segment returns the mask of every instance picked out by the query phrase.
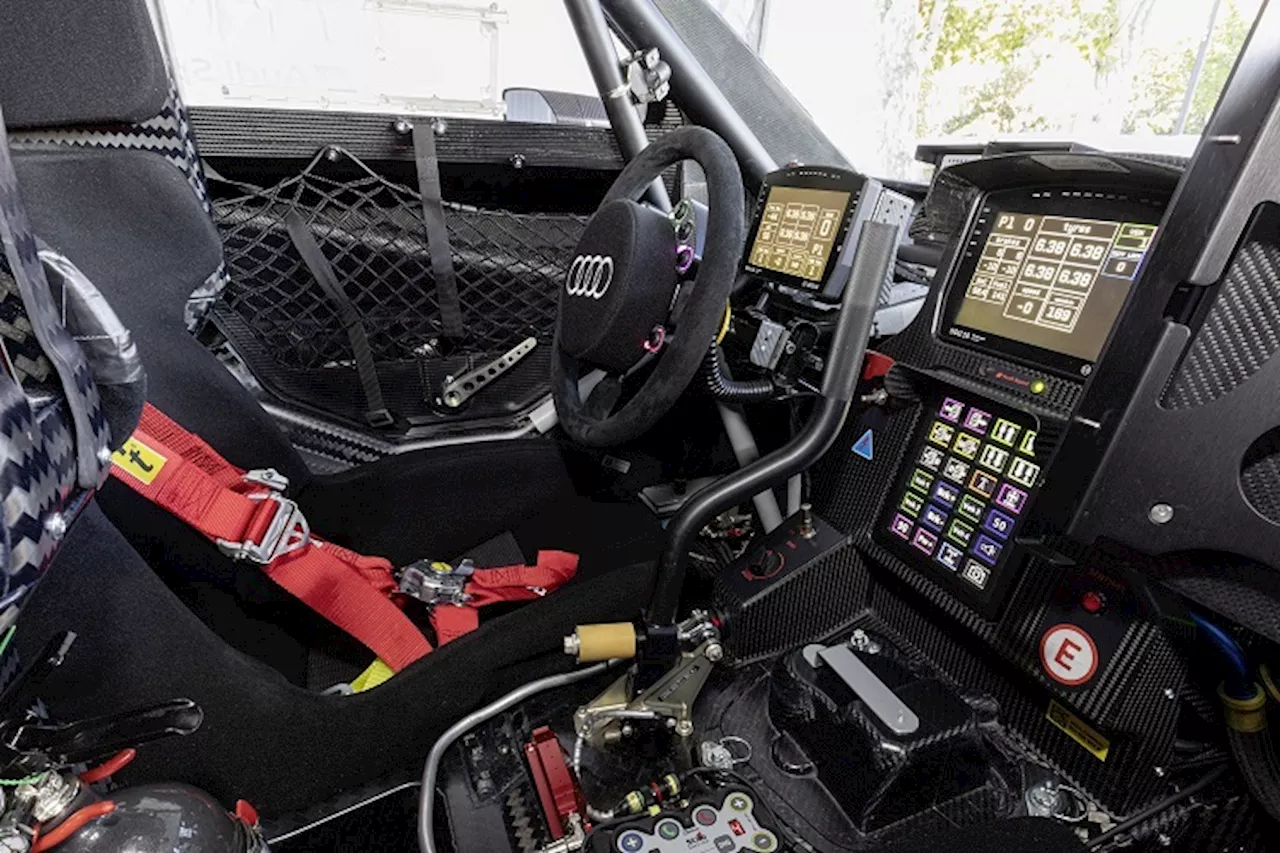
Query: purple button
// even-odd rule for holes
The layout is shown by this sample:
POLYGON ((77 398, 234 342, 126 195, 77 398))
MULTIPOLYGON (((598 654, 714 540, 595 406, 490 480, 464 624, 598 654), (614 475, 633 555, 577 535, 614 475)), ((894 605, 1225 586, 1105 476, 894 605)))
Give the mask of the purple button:
POLYGON ((937 537, 932 533, 924 529, 918 529, 912 541, 914 546, 927 554, 932 555, 938 541, 937 537))
POLYGON ((1018 488, 1008 484, 1001 485, 1001 487, 998 495, 995 500, 1001 506, 1016 514, 1021 512, 1025 505, 1028 493, 1018 488))
POLYGON ((890 527, 892 532, 904 539, 910 539, 913 523, 910 519, 901 514, 897 514, 892 521, 890 527))
POLYGON ((1002 545, 983 534, 979 534, 972 548, 972 553, 981 560, 989 565, 995 565, 999 558, 1002 549, 1002 545))
POLYGON ((963 555, 962 551, 949 543, 943 542, 938 550, 935 560, 948 569, 953 572, 958 571, 963 555))
POLYGON ((965 407, 964 402, 949 398, 945 398, 939 410, 939 416, 947 420, 954 422, 958 422, 965 407))
POLYGON ((933 503, 926 505, 920 523, 936 532, 940 532, 946 523, 948 516, 947 512, 933 503))
POLYGON ((1014 526, 1014 519, 993 508, 989 510, 982 525, 983 529, 991 533, 1001 540, 1008 540, 1014 526))
POLYGON ((940 480, 935 484, 932 495, 936 501, 949 507, 953 507, 960 496, 959 488, 948 482, 940 480))
POLYGON ((974 431, 980 434, 985 435, 990 424, 992 416, 989 413, 976 409, 971 409, 964 422, 965 427, 974 431))

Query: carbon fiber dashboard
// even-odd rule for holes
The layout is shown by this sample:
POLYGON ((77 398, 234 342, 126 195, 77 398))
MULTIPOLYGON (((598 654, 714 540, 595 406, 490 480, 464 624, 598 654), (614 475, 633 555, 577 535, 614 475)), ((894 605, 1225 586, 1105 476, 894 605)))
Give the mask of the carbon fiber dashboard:
POLYGON ((1050 477, 1057 440, 1069 423, 1091 371, 1091 361, 1057 362, 977 346, 942 335, 959 289, 967 287, 992 195, 1034 197, 1050 212, 1058 204, 1072 216, 1156 223, 1178 180, 1177 171, 1148 163, 1090 154, 1053 160, 1012 154, 950 169, 948 180, 963 198, 966 222, 951 246, 922 310, 911 325, 881 348, 895 362, 888 385, 899 392, 885 405, 855 406, 837 443, 814 471, 813 508, 853 541, 797 572, 774 580, 775 588, 734 615, 734 653, 741 660, 761 660, 787 647, 829 634, 868 610, 960 682, 983 690, 1000 700, 1002 720, 1055 767, 1110 808, 1123 813, 1157 797, 1163 782, 1151 772, 1170 758, 1185 672, 1181 657, 1148 609, 1146 589, 1121 566, 1096 553, 1046 547, 1047 531, 1037 523, 1037 487, 1050 477))

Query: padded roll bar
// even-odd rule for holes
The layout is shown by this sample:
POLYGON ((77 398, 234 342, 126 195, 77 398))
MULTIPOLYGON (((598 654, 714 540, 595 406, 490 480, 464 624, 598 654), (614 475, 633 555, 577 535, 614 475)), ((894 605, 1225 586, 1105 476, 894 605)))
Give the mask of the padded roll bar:
POLYGON ((655 587, 646 618, 649 623, 659 625, 674 624, 685 577, 687 555, 699 531, 717 515, 760 492, 784 483, 789 477, 810 467, 829 449, 839 435, 859 383, 868 340, 883 281, 896 252, 898 237, 895 226, 869 222, 863 226, 829 354, 820 397, 806 427, 785 446, 703 488, 689 499, 668 526, 668 541, 659 561, 655 587))

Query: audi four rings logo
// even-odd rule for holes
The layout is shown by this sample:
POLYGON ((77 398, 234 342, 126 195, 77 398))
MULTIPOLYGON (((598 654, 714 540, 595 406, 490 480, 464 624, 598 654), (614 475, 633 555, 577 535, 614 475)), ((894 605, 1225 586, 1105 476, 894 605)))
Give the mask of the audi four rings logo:
POLYGON ((610 287, 614 273, 614 261, 611 256, 593 255, 579 255, 574 259, 567 273, 565 292, 571 296, 583 296, 598 300, 603 297, 610 287))

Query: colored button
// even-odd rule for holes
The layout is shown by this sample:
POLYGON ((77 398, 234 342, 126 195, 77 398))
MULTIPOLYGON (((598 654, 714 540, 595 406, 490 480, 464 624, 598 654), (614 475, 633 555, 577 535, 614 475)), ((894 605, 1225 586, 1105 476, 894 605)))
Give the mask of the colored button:
POLYGON ((1007 461, 1010 455, 1007 451, 993 445, 988 444, 983 447, 981 455, 979 459, 979 464, 997 473, 1002 472, 1007 461))
POLYGON ((955 439, 953 449, 955 453, 967 459, 973 459, 977 454, 981 444, 980 439, 963 432, 955 439))
POLYGON ((955 482, 963 485, 967 477, 971 466, 957 458, 952 457, 947 460, 943 473, 943 476, 955 482))
POLYGON ((903 496, 900 505, 900 509, 905 513, 913 517, 918 516, 920 511, 923 507, 924 499, 912 491, 907 491, 903 496))
POLYGON ((736 836, 742 836, 746 834, 746 830, 741 821, 737 819, 733 819, 729 821, 730 831, 736 836))
POLYGON ((1016 441, 1021 430, 1021 427, 1010 421, 998 418, 991 432, 991 438, 996 441, 1006 446, 1012 447, 1016 441))
POLYGON ((694 813, 694 819, 699 825, 706 826, 712 826, 718 821, 718 813, 713 809, 707 806, 701 806, 694 813))
POLYGON ((929 436, 929 441, 944 447, 948 447, 955 434, 955 428, 940 421, 935 421, 932 425, 929 436))
POLYGON ((1102 611, 1105 606, 1105 598, 1099 593, 1095 591, 1086 591, 1081 598, 1081 606, 1087 613, 1096 614, 1102 611))
POLYGON ((972 540, 973 532, 973 528, 964 522, 957 519, 952 521, 946 533, 946 537, 957 543, 963 548, 967 548, 972 540))
POLYGON ((963 557, 963 552, 958 548, 948 542, 943 541, 940 546, 936 555, 935 560, 951 571, 954 572, 958 570, 963 557))
POLYGON ((744 813, 748 811, 752 808, 752 801, 744 794, 739 793, 731 796, 728 801, 728 805, 731 810, 740 813, 744 813))
POLYGON ((954 506, 960 497, 960 490, 952 484, 943 480, 939 480, 935 485, 932 495, 936 501, 949 507, 954 506))
POLYGON ((904 539, 910 539, 912 529, 914 525, 912 520, 900 514, 896 514, 890 525, 890 530, 897 535, 904 539))
POLYGON ((982 524, 983 529, 989 532, 1002 541, 1008 539, 1012 532, 1015 523, 1013 519, 994 508, 989 510, 982 524))
POLYGON ((985 434, 991 422, 992 416, 988 413, 975 408, 970 411, 964 422, 964 427, 980 434, 985 434))
POLYGON ((1040 466, 1021 458, 1014 458, 1007 471, 1007 477, 1013 481, 1029 488, 1033 487, 1040 472, 1040 466))
POLYGON ((985 535, 979 534, 972 548, 972 553, 980 559, 990 565, 995 565, 999 558, 1002 549, 1002 545, 985 535))
POLYGON ((965 404, 961 401, 950 398, 945 398, 939 409, 939 416, 953 422, 958 422, 965 408, 965 404))
POLYGON ((945 525, 948 517, 947 512, 936 505, 931 503, 926 506, 921 520, 921 524, 936 532, 940 532, 945 525))
POLYGON ((714 843, 717 853, 736 853, 737 849, 737 844, 731 836, 726 834, 726 835, 717 836, 714 840, 714 843))
MULTIPOLYGON (((966 494, 961 500, 958 509, 959 513, 975 523, 980 523, 983 517, 983 512, 985 505, 981 502, 966 494)), ((978 473, 985 477, 989 476, 982 472, 976 472, 975 479, 978 473)))
POLYGON ((677 838, 682 834, 683 828, 676 820, 666 819, 657 823, 656 830, 658 835, 665 840, 673 840, 677 838))
POLYGON ((1035 440, 1037 436, 1037 432, 1033 430, 1028 430, 1024 435, 1019 445, 1019 452, 1028 456, 1035 456, 1035 440))
POLYGON ((924 529, 918 529, 915 534, 912 540, 912 544, 918 549, 931 556, 937 544, 938 540, 934 534, 924 529))
POLYGON ((777 838, 771 833, 761 831, 752 836, 752 847, 759 853, 771 853, 777 848, 777 838))
POLYGON ((1020 513, 1024 507, 1027 499, 1027 493, 1022 490, 1008 484, 1001 485, 999 493, 995 499, 996 503, 1014 513, 1020 513))
POLYGON ((990 576, 990 570, 976 561, 968 560, 960 576, 973 585, 980 589, 984 589, 990 576))
MULTIPOLYGON (((969 489, 985 498, 990 498, 994 493, 999 483, 998 479, 992 475, 982 470, 975 470, 971 478, 969 486, 969 489)), ((974 521, 980 520, 980 515, 974 521)))
POLYGON ((618 849, 622 853, 639 853, 645 847, 645 838, 640 832, 633 830, 629 830, 619 835, 616 845, 618 849))
POLYGON ((910 481, 910 486, 922 492, 928 492, 932 485, 934 477, 929 473, 917 468, 914 471, 910 481))
POLYGON ((919 465, 932 471, 937 471, 942 466, 945 455, 943 451, 934 446, 926 445, 922 451, 919 460, 919 465))

